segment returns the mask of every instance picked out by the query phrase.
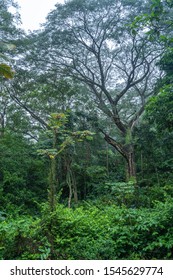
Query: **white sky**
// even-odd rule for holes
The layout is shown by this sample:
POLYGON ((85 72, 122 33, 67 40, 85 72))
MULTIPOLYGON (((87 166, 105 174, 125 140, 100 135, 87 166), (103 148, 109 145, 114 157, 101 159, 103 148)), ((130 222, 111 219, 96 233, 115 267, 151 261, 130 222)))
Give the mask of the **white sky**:
POLYGON ((21 16, 22 24, 22 29, 23 27, 26 31, 29 30, 34 30, 39 29, 40 25, 39 27, 40 23, 41 23, 45 22, 45 18, 49 12, 53 9, 55 4, 58 3, 62 3, 65 1, 63 0, 17 0, 14 2, 17 2, 21 8, 19 11, 21 16))

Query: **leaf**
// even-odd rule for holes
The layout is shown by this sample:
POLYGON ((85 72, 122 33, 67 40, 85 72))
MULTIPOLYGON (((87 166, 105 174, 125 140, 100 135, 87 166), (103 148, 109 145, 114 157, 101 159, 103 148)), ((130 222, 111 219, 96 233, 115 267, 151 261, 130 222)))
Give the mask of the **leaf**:
POLYGON ((55 157, 55 155, 50 155, 49 153, 49 157, 50 159, 54 159, 55 157))
POLYGON ((12 71, 11 67, 4 63, 1 63, 0 66, 0 75, 3 76, 8 79, 12 79, 14 75, 14 71, 12 71))

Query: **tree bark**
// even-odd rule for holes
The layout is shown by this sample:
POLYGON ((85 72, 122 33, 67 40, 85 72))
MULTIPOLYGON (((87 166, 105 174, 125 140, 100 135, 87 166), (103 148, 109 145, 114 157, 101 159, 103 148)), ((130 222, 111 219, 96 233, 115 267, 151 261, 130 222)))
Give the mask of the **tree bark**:
POLYGON ((56 194, 57 188, 56 171, 56 159, 54 158, 52 159, 50 159, 50 166, 49 183, 49 188, 48 197, 49 201, 50 209, 52 212, 55 210, 56 206, 56 194))
POLYGON ((134 148, 132 144, 129 149, 129 151, 127 155, 127 165, 128 171, 127 175, 128 174, 127 178, 128 180, 132 179, 136 181, 136 172, 135 161, 135 157, 134 148))
POLYGON ((74 201, 77 205, 78 201, 78 195, 77 190, 76 179, 75 182, 73 180, 74 186, 73 187, 74 197, 74 201))
POLYGON ((0 138, 3 138, 4 136, 5 129, 5 125, 4 114, 0 114, 0 127, 1 125, 0 130, 0 138))

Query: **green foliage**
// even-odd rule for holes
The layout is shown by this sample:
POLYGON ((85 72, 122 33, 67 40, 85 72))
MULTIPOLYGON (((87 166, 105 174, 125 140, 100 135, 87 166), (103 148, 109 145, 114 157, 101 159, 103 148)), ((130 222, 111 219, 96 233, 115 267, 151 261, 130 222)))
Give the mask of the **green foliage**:
POLYGON ((101 259, 172 259, 173 240, 172 235, 172 226, 173 218, 172 214, 173 208, 173 203, 172 199, 168 199, 163 203, 157 202, 152 209, 143 208, 139 209, 122 207, 118 207, 114 205, 104 206, 98 202, 94 207, 92 204, 86 204, 73 210, 64 207, 58 204, 55 212, 49 214, 46 203, 43 207, 42 217, 35 220, 29 217, 16 217, 14 221, 9 217, 0 223, 0 237, 1 259, 101 259))
POLYGON ((150 187, 157 186, 161 188, 165 185, 172 184, 173 180, 173 172, 172 149, 173 145, 172 130, 172 105, 172 93, 171 86, 165 86, 159 95, 155 97, 151 98, 146 109, 146 113, 141 123, 141 124, 135 132, 136 144, 136 154, 137 162, 138 182, 141 187, 150 187))
POLYGON ((78 131, 74 131, 69 127, 69 113, 52 113, 48 125, 49 129, 47 132, 48 136, 51 137, 52 143, 52 147, 48 149, 40 149, 36 152, 40 155, 47 156, 50 160, 49 184, 49 192, 48 199, 51 211, 55 210, 57 192, 61 189, 58 190, 59 184, 57 173, 57 156, 64 156, 65 158, 64 162, 66 166, 66 170, 65 174, 66 178, 66 183, 69 189, 69 194, 68 205, 70 208, 71 202, 72 192, 75 192, 74 196, 77 203, 77 190, 75 194, 76 187, 76 183, 71 166, 71 160, 67 159, 67 157, 71 158, 71 153, 67 151, 74 147, 76 142, 82 142, 85 140, 89 141, 93 139, 94 133, 87 130, 82 131, 76 130, 78 131))
POLYGON ((86 139, 87 140, 93 140, 93 135, 95 134, 87 130, 81 131, 72 131, 68 130, 66 126, 68 125, 68 114, 62 113, 52 113, 48 125, 50 129, 48 132, 49 137, 53 137, 53 147, 50 149, 39 149, 38 152, 39 155, 46 155, 51 159, 55 158, 56 156, 60 154, 67 148, 71 145, 73 146, 76 140, 78 142, 82 142, 86 139))
POLYGON ((28 234, 31 234, 31 229, 30 227, 32 223, 33 219, 30 217, 14 217, 16 218, 11 219, 13 218, 6 219, 0 223, 0 259, 17 259, 24 250, 24 248, 26 245, 24 242, 28 234))
POLYGON ((17 37, 18 32, 16 27, 15 25, 18 19, 17 12, 15 15, 11 13, 10 14, 9 8, 10 6, 14 8, 15 8, 15 4, 10 0, 7 1, 1 1, 0 6, 0 76, 7 78, 5 79, 10 79, 14 77, 14 72, 11 67, 7 62, 8 60, 9 62, 10 58, 9 52, 14 50, 15 49, 14 40, 14 33, 17 37))
POLYGON ((153 123, 154 122, 158 128, 158 131, 162 132, 166 130, 171 131, 173 130, 173 90, 172 85, 166 85, 161 89, 161 93, 158 96, 154 97, 151 98, 149 103, 147 107, 147 116, 151 123, 153 123))
POLYGON ((135 186, 133 181, 128 181, 130 182, 109 182, 105 183, 105 188, 104 186, 106 193, 112 194, 111 195, 113 198, 114 196, 114 201, 119 205, 123 205, 131 206, 135 204, 135 186))
POLYGON ((14 73, 9 65, 5 64, 6 63, 1 63, 0 66, 0 76, 4 76, 5 78, 9 79, 13 78, 14 74, 14 73))
POLYGON ((2 209, 10 208, 12 204, 15 207, 23 208, 24 211, 34 212, 37 208, 36 201, 39 199, 44 199, 46 191, 46 168, 43 162, 37 158, 34 152, 33 146, 20 136, 12 135, 6 133, 6 134, 0 141, 0 191, 1 210, 2 209), (45 191, 43 187, 43 186, 45 186, 45 191))
POLYGON ((0 74, 1 78, 0 135, 0 259, 40 260, 63 259, 73 260, 80 259, 173 259, 173 163, 172 154, 173 102, 172 79, 173 75, 172 1, 157 0, 149 1, 122 0, 117 3, 113 0, 71 0, 62 5, 57 5, 55 10, 50 13, 44 31, 21 38, 21 31, 15 27, 16 16, 10 13, 8 8, 12 5, 12 0, 0 2, 0 74), (125 158, 133 152, 132 145, 135 145, 138 182, 133 181, 125 182, 124 162, 121 155, 126 154, 125 158), (152 92, 153 86, 159 73, 158 69, 154 72, 154 59, 158 60, 160 51, 160 62, 156 64, 165 72, 165 76, 152 92), (15 49, 15 76, 10 83, 3 78, 12 78, 14 73, 8 65, 13 64, 11 58, 15 49), (144 118, 140 118, 146 104, 147 113, 144 118), (106 138, 112 146, 106 145, 102 135, 106 138), (90 132, 94 127, 97 133, 90 132), (49 202, 47 202, 47 187, 49 202), (154 96, 149 100, 150 94, 154 96), (162 57, 163 48, 165 52, 162 57))

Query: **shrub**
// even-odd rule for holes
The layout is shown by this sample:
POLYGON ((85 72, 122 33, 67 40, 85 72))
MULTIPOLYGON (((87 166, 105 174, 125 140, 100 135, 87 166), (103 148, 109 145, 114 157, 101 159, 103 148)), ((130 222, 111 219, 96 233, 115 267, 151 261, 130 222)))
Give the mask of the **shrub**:
POLYGON ((62 205, 57 205, 56 211, 49 213, 47 204, 43 205, 41 218, 34 219, 30 217, 16 217, 15 219, 2 217, 0 227, 0 237, 1 259, 66 259, 70 260, 83 259, 96 259, 100 260, 107 259, 173 259, 173 200, 170 198, 163 202, 155 202, 152 209, 142 208, 138 209, 134 208, 127 208, 126 206, 104 205, 99 202, 94 205, 88 203, 75 209, 70 209, 66 208, 62 205))

